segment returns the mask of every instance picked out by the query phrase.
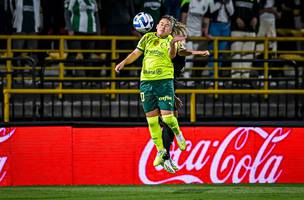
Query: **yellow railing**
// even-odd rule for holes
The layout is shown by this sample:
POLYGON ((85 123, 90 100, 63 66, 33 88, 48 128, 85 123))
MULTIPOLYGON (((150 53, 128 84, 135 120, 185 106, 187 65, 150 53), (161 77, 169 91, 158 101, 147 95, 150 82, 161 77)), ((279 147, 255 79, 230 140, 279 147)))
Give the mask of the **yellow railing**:
MULTIPOLYGON (((74 52, 81 53, 89 52, 93 53, 109 53, 112 57, 109 59, 115 60, 118 53, 126 52, 130 52, 132 50, 123 50, 117 49, 117 40, 122 41, 132 41, 140 39, 136 37, 124 36, 65 36, 60 36, 24 35, 0 35, 0 40, 7 40, 7 49, 1 50, 0 49, 0 53, 4 53, 8 57, 13 57, 14 53, 34 53, 41 52, 52 53, 56 53, 59 55, 58 59, 66 59, 66 53, 74 52), (13 40, 48 40, 54 42, 59 42, 59 49, 13 49, 13 40), (84 49, 76 49, 70 50, 66 48, 66 43, 70 40, 88 40, 110 42, 111 44, 110 49, 94 49, 90 50, 84 49)), ((58 80, 64 80, 65 78, 64 73, 65 67, 61 62, 59 65, 59 73, 58 80)), ((5 70, 11 72, 14 68, 12 65, 11 61, 7 61, 5 70)), ((113 62, 111 65, 111 77, 115 79, 116 75, 114 68, 115 64, 113 62)), ((12 78, 9 74, 7 77, 7 88, 11 87, 12 78)), ((115 83, 110 84, 112 89, 115 89, 115 83)), ((59 89, 63 88, 62 87, 62 83, 59 83, 59 89)))
MULTIPOLYGON (((117 59, 117 53, 129 53, 134 49, 118 49, 117 44, 120 41, 136 41, 140 38, 132 36, 59 36, 25 35, 10 35, 8 36, 0 35, 0 40, 7 40, 7 48, 0 51, 2 53, 9 57, 13 57, 13 53, 33 53, 42 52, 53 53, 57 53, 59 59, 64 59, 67 53, 73 52, 82 53, 90 52, 95 53, 105 53, 109 54, 111 59, 113 60, 117 59), (55 41, 59 43, 59 48, 55 49, 13 49, 13 42, 16 40, 44 40, 55 41), (66 48, 66 42, 71 40, 91 40, 101 42, 108 42, 111 44, 109 49, 98 49, 97 48, 88 50, 89 49, 70 49, 66 48)), ((278 37, 274 38, 256 37, 213 37, 214 48, 214 58, 218 58, 220 53, 226 54, 230 54, 239 53, 238 51, 227 50, 219 51, 217 47, 219 42, 223 41, 227 41, 231 42, 236 41, 251 41, 262 42, 268 48, 270 42, 299 42, 304 41, 304 37, 278 37)), ((264 56, 264 59, 268 59, 272 54, 286 55, 295 54, 300 56, 294 59, 304 59, 301 57, 304 53, 304 51, 295 50, 293 51, 269 51, 266 47, 265 50, 261 52, 264 56)), ((198 41, 206 41, 206 37, 190 37, 189 40, 198 41)), ((218 71, 219 71, 217 63, 215 64, 214 72, 215 76, 214 78, 218 78, 218 71)), ((63 66, 61 66, 59 78, 64 77, 63 70, 63 66)), ((241 51, 241 53, 254 53, 258 53, 257 51, 251 51, 247 52, 241 51)), ((115 74, 114 70, 112 69, 111 77, 114 78, 115 74)), ((263 70, 267 71, 267 67, 263 70)))
MULTIPOLYGON (((4 122, 9 122, 10 111, 9 102, 9 96, 12 94, 139 94, 139 89, 80 89, 82 90, 77 89, 3 89, 4 99, 4 122)), ((252 90, 244 89, 240 90, 236 89, 235 90, 219 89, 210 90, 210 89, 199 90, 185 89, 177 89, 176 92, 178 94, 190 94, 190 122, 196 122, 196 110, 195 106, 196 104, 196 100, 195 96, 198 94, 297 94, 304 95, 304 90, 300 89, 288 89, 266 90, 252 90)))
MULTIPOLYGON (((67 54, 72 52, 83 53, 91 52, 97 54, 107 54, 111 60, 118 59, 117 55, 121 53, 129 53, 134 49, 119 49, 116 43, 123 41, 136 41, 140 38, 132 36, 66 36, 18 35, 0 35, 0 40, 7 40, 7 48, 0 51, 4 56, 13 57, 14 53, 30 53, 45 52, 50 54, 55 53, 58 59, 65 59, 67 54), (13 42, 16 40, 32 40, 34 39, 39 41, 46 40, 59 43, 58 48, 50 49, 13 49, 13 42), (109 48, 99 49, 98 48, 87 50, 89 49, 68 49, 66 46, 67 42, 72 40, 90 40, 100 42, 110 43, 109 48)), ((230 42, 237 41, 250 41, 263 42, 265 47, 263 52, 251 51, 246 52, 242 51, 241 53, 250 53, 254 54, 258 53, 262 53, 265 60, 275 54, 287 59, 291 56, 294 59, 303 60, 304 51, 295 50, 293 51, 269 51, 268 48, 270 42, 304 42, 304 37, 278 37, 274 38, 256 37, 213 37, 214 48, 213 55, 216 60, 221 54, 231 55, 235 53, 240 53, 239 51, 225 50, 219 51, 217 47, 220 41, 226 41, 230 42)), ((193 70, 213 70, 215 79, 219 78, 219 70, 230 70, 226 68, 219 67, 218 63, 214 63, 214 68, 206 67, 194 67, 193 70)), ((58 80, 64 80, 65 76, 64 73, 66 68, 70 71, 71 67, 67 67, 61 63, 58 67, 58 80)), ((94 68, 85 68, 88 70, 94 69, 107 70, 111 70, 111 78, 115 78, 116 74, 114 70, 115 63, 111 63, 110 66, 94 68)), ((248 70, 262 70, 266 79, 269 73, 269 67, 266 61, 263 68, 245 69, 248 70)), ((6 65, 6 70, 10 71, 17 68, 16 66, 12 66, 12 63, 8 61, 6 65)), ((198 41, 206 41, 206 37, 190 37, 189 40, 198 41)), ((127 67, 126 70, 139 70, 139 67, 132 67, 134 68, 127 67)), ((7 86, 10 87, 11 77, 8 76, 7 86)), ((75 70, 79 69, 83 71, 84 67, 74 67, 75 70)), ((111 87, 113 89, 116 87, 114 82, 111 87)), ((219 87, 216 82, 215 89, 219 87)), ((241 70, 244 68, 237 68, 237 70, 241 70)), ((36 69, 40 69, 38 65, 36 69)), ((266 88, 268 84, 264 84, 266 88)), ((61 84, 59 88, 63 88, 61 84)))
MULTIPOLYGON (((2 36, 0 34, 0 40, 7 40, 7 48, 0 51, 3 55, 1 56, 13 57, 14 53, 31 53, 39 52, 54 53, 58 54, 58 59, 65 59, 67 53, 73 52, 82 53, 88 52, 97 53, 105 53, 109 55, 111 60, 116 60, 119 53, 127 53, 132 51, 134 49, 118 49, 117 43, 121 41, 137 41, 139 38, 131 36, 52 36, 39 36, 35 35, 29 36, 16 35, 2 36), (35 39, 40 40, 44 40, 57 41, 59 44, 57 49, 36 49, 32 50, 28 49, 13 49, 13 40, 31 40, 35 39), (90 50, 78 49, 70 50, 65 47, 68 40, 90 40, 110 43, 110 47, 105 49, 94 49, 90 50)), ((59 81, 59 85, 57 89, 42 90, 34 89, 12 89, 12 77, 9 73, 6 78, 6 86, 3 91, 4 97, 4 118, 7 123, 9 120, 9 106, 10 94, 78 94, 131 94, 138 93, 138 90, 127 89, 121 90, 116 88, 115 80, 111 82, 110 89, 90 90, 80 90, 64 89, 61 81, 64 80, 77 79, 77 77, 65 77, 65 69, 74 69, 76 68, 67 67, 62 63, 60 63, 57 68, 59 73, 58 78, 54 77, 49 77, 59 81)), ((303 60, 304 51, 278 51, 274 52, 268 50, 269 43, 274 41, 279 42, 304 42, 304 37, 283 37, 269 38, 249 37, 245 38, 233 37, 213 37, 214 48, 213 55, 216 60, 220 54, 227 54, 229 55, 240 52, 228 50, 219 51, 217 47, 220 41, 227 41, 231 42, 236 41, 250 41, 263 42, 266 48, 261 52, 264 59, 268 59, 272 54, 285 55, 299 55, 295 59, 303 60)), ((213 89, 203 90, 177 90, 177 93, 186 94, 190 94, 190 113, 191 122, 196 122, 195 99, 195 95, 198 94, 277 94, 304 94, 304 90, 300 89, 276 90, 269 90, 268 85, 266 80, 262 89, 256 90, 221 90, 216 80, 213 89)), ((213 69, 206 67, 201 67, 193 68, 193 70, 199 70, 203 69, 208 70, 214 70, 214 80, 220 78, 219 73, 220 70, 231 70, 231 67, 219 67, 218 63, 215 63, 213 69)), ((25 67, 20 67, 12 66, 12 61, 7 61, 6 66, 1 68, 0 69, 11 72, 15 69, 28 69, 25 67)), ((114 80, 117 78, 114 69, 115 64, 113 61, 110 66, 104 67, 100 67, 97 69, 102 69, 111 70, 111 78, 114 80)), ((252 70, 263 70, 265 79, 267 79, 269 72, 269 66, 267 62, 265 62, 263 68, 253 67, 252 70)), ((189 40, 198 41, 206 41, 206 38, 202 37, 190 37, 189 40)), ((131 66, 125 69, 133 70, 137 70, 141 68, 131 66)), ((250 51, 241 53, 258 53, 250 51)), ((79 67, 81 70, 90 68, 79 67)), ((102 80, 102 77, 98 77, 97 80, 102 80)), ((36 67, 39 69, 40 65, 36 67)), ((243 68, 237 68, 240 70, 243 68)))

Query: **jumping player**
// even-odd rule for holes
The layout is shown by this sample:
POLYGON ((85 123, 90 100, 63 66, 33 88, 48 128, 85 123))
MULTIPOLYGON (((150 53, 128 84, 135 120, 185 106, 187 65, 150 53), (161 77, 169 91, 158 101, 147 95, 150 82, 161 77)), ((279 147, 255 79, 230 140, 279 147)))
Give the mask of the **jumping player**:
POLYGON ((182 152, 186 147, 186 143, 183 135, 179 127, 177 119, 174 115, 174 69, 172 61, 176 54, 191 55, 198 52, 192 52, 182 48, 182 46, 178 43, 185 40, 185 36, 176 35, 173 37, 171 33, 181 28, 174 18, 170 16, 163 16, 156 27, 156 32, 146 33, 140 40, 137 46, 137 48, 115 67, 116 72, 119 72, 125 65, 133 63, 136 60, 144 53, 143 64, 140 79, 140 94, 148 124, 151 137, 156 147, 158 152, 153 164, 155 166, 162 165, 166 167, 164 163, 169 164, 169 160, 165 161, 164 158, 168 151, 164 148, 162 137, 162 130, 159 121, 159 115, 161 115, 163 121, 173 132, 177 140, 177 144, 182 152))

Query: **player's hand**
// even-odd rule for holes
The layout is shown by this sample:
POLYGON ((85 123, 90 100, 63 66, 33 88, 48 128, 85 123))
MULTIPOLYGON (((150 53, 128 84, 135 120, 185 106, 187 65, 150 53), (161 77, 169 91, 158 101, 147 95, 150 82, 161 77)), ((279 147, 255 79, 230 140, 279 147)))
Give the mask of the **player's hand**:
POLYGON ((183 107, 183 103, 181 99, 176 96, 174 96, 175 104, 175 105, 177 109, 181 109, 183 107))
POLYGON ((122 62, 120 63, 119 64, 115 66, 115 71, 118 72, 122 69, 123 69, 124 65, 124 63, 122 62))
POLYGON ((201 55, 204 56, 209 56, 210 54, 211 53, 207 50, 203 51, 201 51, 201 55))

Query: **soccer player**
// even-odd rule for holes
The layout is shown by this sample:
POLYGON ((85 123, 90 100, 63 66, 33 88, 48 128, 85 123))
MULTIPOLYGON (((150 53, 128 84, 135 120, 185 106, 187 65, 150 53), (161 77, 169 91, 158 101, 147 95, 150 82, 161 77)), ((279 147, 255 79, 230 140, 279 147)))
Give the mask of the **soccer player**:
MULTIPOLYGON (((177 140, 177 144, 182 151, 186 149, 186 142, 181 131, 177 120, 174 114, 174 85, 173 87, 174 69, 172 59, 183 50, 181 45, 177 42, 185 40, 185 36, 176 35, 173 37, 171 33, 181 28, 174 18, 170 16, 163 16, 156 27, 156 32, 146 33, 140 40, 137 46, 137 48, 115 67, 116 72, 119 72, 125 65, 133 63, 136 60, 144 53, 143 64, 140 79, 140 94, 151 137, 155 145, 158 152, 153 163, 154 166, 163 165, 165 161, 163 157, 167 154, 167 152, 163 144, 161 127, 159 123, 159 115, 161 115, 163 121, 173 132, 177 140)), ((186 52, 191 54, 191 52, 186 52)))
MULTIPOLYGON (((182 46, 181 47, 179 52, 173 60, 174 70, 174 89, 177 89, 177 83, 176 78, 180 76, 184 69, 186 63, 185 60, 185 55, 192 55, 209 56, 210 54, 208 50, 200 51, 202 50, 193 50, 187 49, 185 48, 186 44, 185 40, 181 41, 180 41, 178 45, 182 46)), ((174 139, 174 134, 172 130, 164 123, 161 122, 162 130, 162 137, 165 150, 166 148, 167 154, 163 157, 164 161, 163 165, 164 169, 170 173, 175 173, 178 169, 177 165, 174 163, 170 157, 170 151, 171 145, 174 139)), ((186 39, 188 35, 186 28, 184 24, 180 22, 173 22, 179 27, 181 27, 179 29, 175 29, 172 33, 173 37, 175 35, 179 35, 184 36, 186 39)), ((182 107, 183 105, 182 101, 176 96, 175 97, 175 104, 174 109, 175 107, 174 114, 177 118, 178 116, 178 109, 182 107)), ((171 18, 171 22, 175 20, 171 18)))

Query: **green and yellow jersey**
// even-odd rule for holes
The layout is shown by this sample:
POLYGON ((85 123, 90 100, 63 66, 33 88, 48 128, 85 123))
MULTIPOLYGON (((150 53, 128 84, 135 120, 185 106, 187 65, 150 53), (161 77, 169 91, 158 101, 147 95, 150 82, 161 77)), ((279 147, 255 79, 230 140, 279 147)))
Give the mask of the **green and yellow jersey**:
MULTIPOLYGON (((173 38, 170 34, 167 38, 161 38, 157 36, 155 32, 151 32, 144 35, 139 42, 137 46, 138 49, 144 52, 143 64, 141 73, 140 80, 147 80, 152 81, 150 80, 174 79, 174 69, 172 61, 169 54, 170 43, 173 38)), ((178 48, 178 45, 175 46, 178 48)))

